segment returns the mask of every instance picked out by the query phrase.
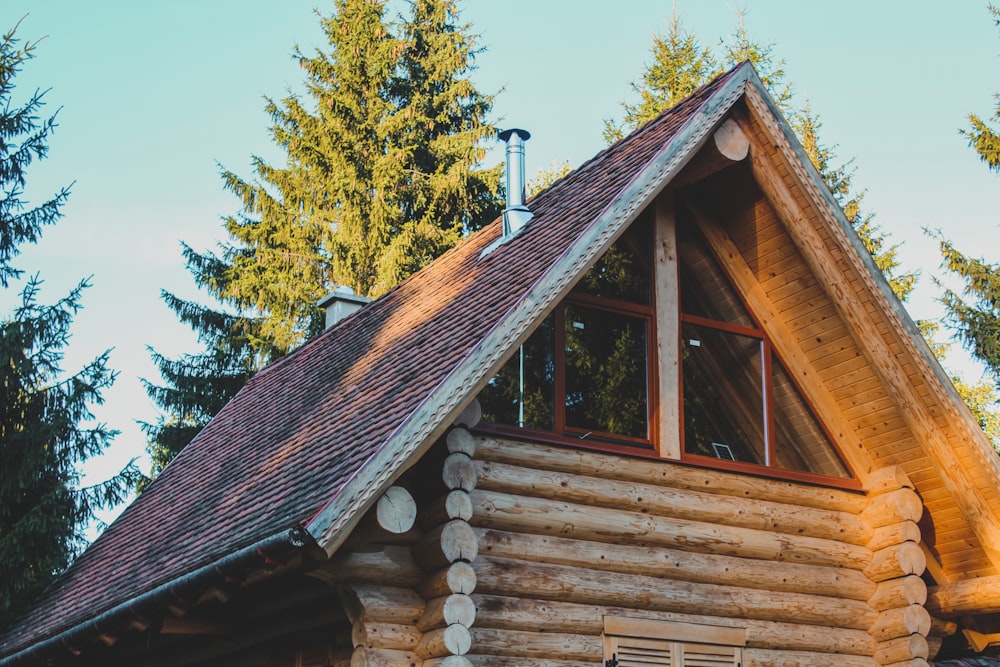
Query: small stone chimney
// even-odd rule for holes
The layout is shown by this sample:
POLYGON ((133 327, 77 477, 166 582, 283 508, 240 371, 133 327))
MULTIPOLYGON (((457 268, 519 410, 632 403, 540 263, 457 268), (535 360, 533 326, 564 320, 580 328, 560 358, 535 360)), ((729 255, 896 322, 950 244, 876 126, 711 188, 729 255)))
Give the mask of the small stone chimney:
POLYGON ((519 233, 530 220, 533 215, 525 204, 525 155, 524 142, 530 138, 530 134, 526 130, 514 128, 499 132, 499 138, 507 144, 506 151, 506 205, 503 215, 503 229, 502 238, 506 239, 519 233))
POLYGON ((318 306, 325 309, 326 313, 325 326, 329 327, 360 309, 366 304, 371 302, 370 298, 354 294, 352 288, 345 286, 340 286, 318 302, 318 306))

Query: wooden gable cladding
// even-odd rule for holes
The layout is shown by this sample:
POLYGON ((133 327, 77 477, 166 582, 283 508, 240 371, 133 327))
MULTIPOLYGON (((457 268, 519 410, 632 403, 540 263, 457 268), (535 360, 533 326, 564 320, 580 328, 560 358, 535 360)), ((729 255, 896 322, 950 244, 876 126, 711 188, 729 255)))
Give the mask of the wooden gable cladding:
POLYGON ((774 316, 778 329, 787 335, 784 355, 793 371, 820 380, 800 383, 821 420, 840 442, 844 455, 863 479, 866 470, 890 464, 902 464, 918 487, 929 511, 923 525, 925 541, 947 578, 964 578, 997 574, 996 546, 1000 544, 1000 520, 993 509, 998 501, 998 462, 961 412, 964 408, 944 388, 917 342, 904 333, 906 326, 873 275, 806 174, 762 98, 749 86, 746 107, 733 112, 750 141, 750 167, 742 173, 727 173, 714 178, 715 196, 684 194, 717 254, 741 259, 726 269, 748 277, 742 293, 762 296, 763 317, 774 316), (721 183, 729 187, 723 197, 717 187, 721 183))

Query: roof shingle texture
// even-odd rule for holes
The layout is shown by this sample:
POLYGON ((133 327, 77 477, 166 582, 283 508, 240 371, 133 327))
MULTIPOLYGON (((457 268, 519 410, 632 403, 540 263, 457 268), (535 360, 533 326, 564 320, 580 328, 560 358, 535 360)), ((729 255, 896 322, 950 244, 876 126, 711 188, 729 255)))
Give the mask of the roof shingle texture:
POLYGON ((378 300, 334 326, 303 347, 259 372, 121 516, 51 585, 36 604, 1 640, 0 655, 7 655, 73 627, 139 595, 289 527, 306 522, 335 495, 450 372, 600 214, 728 78, 724 75, 679 105, 600 154, 530 202, 535 216, 524 232, 481 259, 480 254, 500 233, 499 221, 472 236, 378 300))

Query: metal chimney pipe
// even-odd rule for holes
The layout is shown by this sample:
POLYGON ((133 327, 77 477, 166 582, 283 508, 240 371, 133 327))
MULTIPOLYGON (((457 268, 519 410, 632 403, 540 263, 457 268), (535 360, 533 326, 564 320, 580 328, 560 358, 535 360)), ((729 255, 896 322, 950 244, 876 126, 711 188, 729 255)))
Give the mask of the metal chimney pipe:
POLYGON ((499 138, 506 143, 506 205, 503 215, 503 238, 518 234, 530 220, 533 215, 525 204, 525 161, 524 142, 530 138, 530 134, 526 130, 514 128, 499 132, 499 138))

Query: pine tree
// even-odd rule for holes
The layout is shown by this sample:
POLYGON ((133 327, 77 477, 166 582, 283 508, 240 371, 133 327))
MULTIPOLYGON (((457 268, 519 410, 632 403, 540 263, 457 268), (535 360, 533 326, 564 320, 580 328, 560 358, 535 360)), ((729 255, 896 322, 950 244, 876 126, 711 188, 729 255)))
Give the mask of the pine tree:
MULTIPOLYGON (((94 487, 80 488, 77 464, 102 452, 116 433, 101 424, 93 424, 90 406, 101 403, 101 392, 115 379, 105 352, 73 375, 65 375, 60 366, 74 315, 80 310, 85 280, 53 306, 37 303, 41 281, 35 276, 22 288, 20 305, 0 322, 0 486, 0 628, 4 625, 66 566, 82 544, 84 525, 95 518, 94 511, 120 503, 139 475, 132 464, 115 477, 94 487)), ((15 76, 32 56, 35 44, 23 43, 15 36, 16 27, 0 38, 0 284, 6 290, 23 272, 11 264, 23 244, 37 242, 44 226, 56 223, 70 191, 65 187, 40 205, 29 207, 23 196, 29 164, 46 156, 49 136, 55 127, 55 116, 38 122, 45 92, 34 92, 23 105, 13 102, 15 76)))
MULTIPOLYGON (((945 268, 960 278, 963 283, 962 294, 952 290, 945 290, 942 302, 946 310, 945 322, 975 357, 984 363, 1000 387, 1000 263, 992 263, 984 258, 973 258, 962 253, 949 241, 938 233, 937 237, 945 268)), ((990 169, 1000 171, 1000 137, 975 115, 970 114, 972 129, 964 133, 970 138, 970 144, 990 169)), ((996 24, 1000 27, 1000 8, 991 4, 988 8, 996 24)), ((995 116, 1000 119, 1000 104, 995 116)))
MULTIPOLYGON (((991 127, 976 114, 969 114, 970 129, 962 132, 969 137, 970 144, 983 161, 994 171, 1000 171, 1000 130, 991 127)), ((1000 7, 991 4, 987 7, 996 25, 1000 27, 1000 7)), ((997 107, 993 115, 993 120, 1000 120, 1000 93, 996 93, 997 107)))
POLYGON ((196 331, 206 351, 174 360, 153 354, 166 384, 147 388, 167 416, 146 427, 155 472, 159 471, 261 366, 289 352, 321 329, 323 317, 315 302, 338 285, 362 295, 378 297, 498 213, 499 169, 481 170, 476 165, 485 157, 483 143, 496 132, 484 120, 493 100, 477 92, 468 78, 477 49, 452 0, 413 0, 408 17, 388 22, 382 3, 375 0, 336 0, 334 14, 321 20, 329 48, 310 54, 294 52, 306 78, 306 95, 267 101, 271 137, 287 156, 281 168, 254 157, 252 181, 224 169, 224 185, 241 201, 241 212, 225 221, 229 240, 217 253, 199 253, 185 246, 185 260, 195 279, 222 307, 212 308, 164 294, 167 304, 196 331))
POLYGON ((774 56, 774 44, 753 41, 745 28, 745 12, 738 12, 736 30, 720 43, 721 57, 717 57, 707 48, 702 48, 694 35, 685 30, 675 8, 667 33, 653 36, 652 62, 647 65, 639 83, 633 83, 632 88, 639 98, 637 103, 622 102, 625 118, 618 123, 611 119, 605 120, 604 139, 610 143, 622 137, 627 130, 635 129, 688 96, 718 73, 720 65, 729 68, 747 60, 753 65, 778 106, 788 117, 806 152, 841 206, 867 249, 899 298, 905 300, 913 288, 918 274, 902 272, 897 254, 898 245, 893 245, 875 222, 873 214, 860 209, 863 193, 853 190, 850 162, 836 167, 833 149, 822 144, 817 133, 822 123, 807 103, 799 110, 793 104, 792 86, 785 78, 784 61, 774 56))
POLYGON ((990 263, 982 258, 972 258, 958 251, 952 243, 939 236, 939 245, 946 269, 963 281, 962 293, 946 288, 941 300, 946 310, 945 321, 949 327, 977 359, 984 363, 1000 389, 1000 263, 990 263))
POLYGON ((654 34, 651 51, 652 61, 646 65, 639 82, 631 83, 632 90, 639 98, 638 103, 621 102, 625 117, 620 123, 608 118, 604 122, 604 139, 609 144, 621 138, 628 132, 639 127, 666 110, 674 106, 689 96, 719 72, 719 66, 710 49, 701 45, 693 34, 686 30, 680 17, 675 8, 665 34, 654 34))

